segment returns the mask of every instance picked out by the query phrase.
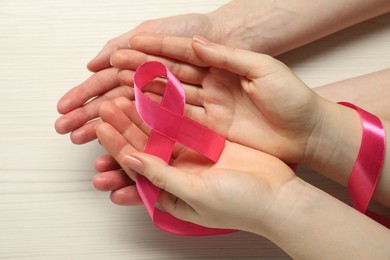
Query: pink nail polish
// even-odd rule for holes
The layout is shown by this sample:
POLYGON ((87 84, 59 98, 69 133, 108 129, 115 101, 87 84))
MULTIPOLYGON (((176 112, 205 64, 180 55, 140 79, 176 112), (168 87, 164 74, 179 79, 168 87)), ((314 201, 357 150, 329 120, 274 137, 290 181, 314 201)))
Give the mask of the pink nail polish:
POLYGON ((134 157, 126 155, 127 156, 124 156, 122 163, 126 166, 130 168, 138 173, 142 173, 144 169, 143 163, 138 159, 134 157))

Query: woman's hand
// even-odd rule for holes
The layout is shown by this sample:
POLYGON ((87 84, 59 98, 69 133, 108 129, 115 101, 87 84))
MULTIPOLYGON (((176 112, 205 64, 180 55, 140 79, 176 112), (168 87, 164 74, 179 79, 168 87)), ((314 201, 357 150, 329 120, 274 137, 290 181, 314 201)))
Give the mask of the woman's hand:
MULTIPOLYGON (((179 79, 190 84, 183 84, 186 94, 186 103, 185 112, 187 116, 209 127, 230 140, 274 155, 288 162, 301 162, 305 160, 307 143, 314 128, 321 117, 317 103, 317 97, 313 92, 291 73, 289 69, 279 62, 268 56, 212 44, 205 46, 187 38, 167 37, 152 35, 142 35, 132 38, 131 45, 137 50, 121 50, 112 55, 112 64, 121 70, 118 75, 119 80, 125 85, 132 85, 133 72, 139 65, 148 60, 156 60, 163 61, 179 79), (165 59, 160 56, 166 56, 176 60, 165 59), (139 51, 152 53, 147 55, 139 51)), ((116 203, 123 205, 133 205, 134 201, 126 193, 129 186, 123 179, 118 177, 118 166, 113 158, 105 156, 95 160, 95 168, 100 173, 94 180, 95 186, 101 190, 113 190, 111 199, 116 203)), ((148 94, 157 99, 163 92, 163 87, 150 89, 156 95, 148 94)), ((130 110, 130 102, 120 99, 122 109, 130 110)))
POLYGON ((274 55, 282 53, 369 18, 388 12, 390 6, 388 2, 383 0, 367 1, 360 0, 350 4, 352 8, 345 8, 345 3, 334 0, 320 3, 308 0, 297 2, 279 2, 271 0, 248 0, 244 2, 240 1, 231 1, 212 12, 204 14, 198 14, 194 13, 146 21, 130 31, 108 41, 99 54, 88 64, 88 68, 95 73, 88 79, 65 94, 57 104, 58 112, 64 115, 57 120, 55 127, 59 134, 71 133, 71 141, 80 145, 96 138, 94 129, 96 124, 98 105, 105 100, 110 100, 120 96, 132 98, 133 94, 129 89, 120 85, 116 78, 117 70, 111 68, 110 55, 118 49, 127 49, 129 40, 132 36, 142 33, 155 33, 167 35, 190 37, 196 34, 202 35, 215 42, 258 52, 274 55), (335 22, 329 24, 330 20, 335 22))
MULTIPOLYGON (((243 230, 264 236, 286 251, 292 258, 307 259, 326 257, 347 259, 351 257, 378 258, 388 259, 389 230, 331 196, 296 177, 290 168, 277 158, 253 149, 227 141, 219 161, 215 165, 195 152, 179 146, 174 150, 171 167, 156 157, 137 151, 144 145, 149 131, 134 111, 134 107, 125 105, 127 109, 123 110, 109 101, 100 107, 102 119, 107 118, 107 122, 98 125, 97 130, 99 139, 109 152, 121 165, 130 178, 135 178, 134 172, 140 172, 156 185, 163 189, 158 201, 164 209, 179 218, 210 227, 229 228, 243 230), (342 250, 334 250, 338 248, 343 244, 342 250)), ((129 186, 133 193, 127 193, 133 202, 140 201, 134 185, 129 186)), ((128 102, 115 100, 117 104, 128 102)))
MULTIPOLYGON (((100 114, 105 122, 97 125, 97 134, 101 143, 107 150, 121 165, 131 179, 135 179, 135 172, 139 172, 148 178, 157 186, 165 190, 160 194, 159 202, 166 210, 176 217, 199 224, 211 227, 229 228, 252 231, 255 225, 257 230, 262 230, 258 223, 268 223, 267 214, 278 194, 285 184, 296 178, 292 170, 280 160, 268 154, 234 143, 227 141, 224 149, 218 162, 214 164, 204 157, 185 147, 176 147, 173 153, 171 167, 159 158, 139 152, 143 147, 149 131, 137 115, 127 112, 127 116, 118 106, 110 102, 105 102, 100 109, 100 114), (115 119, 111 116, 115 114, 115 119)), ((140 199, 134 192, 132 198, 134 202, 140 199)))
POLYGON ((71 133, 71 139, 73 143, 82 144, 95 139, 95 127, 98 122, 98 107, 101 102, 119 97, 134 98, 131 89, 121 85, 117 79, 117 69, 111 67, 110 61, 110 57, 113 52, 119 49, 127 49, 129 40, 134 35, 142 33, 158 33, 170 35, 191 36, 194 34, 204 34, 216 41, 221 41, 219 25, 210 19, 210 14, 188 14, 146 21, 142 23, 132 30, 113 39, 109 40, 100 52, 88 65, 89 70, 95 73, 86 80, 66 93, 59 101, 57 107, 59 113, 63 114, 55 123, 56 131, 61 134, 71 133))
POLYGON ((187 37, 191 37, 195 34, 203 35, 215 42, 232 45, 247 49, 254 49, 268 52, 270 47, 266 37, 257 38, 257 34, 253 35, 252 29, 243 30, 249 16, 257 17, 261 13, 269 14, 273 7, 273 1, 267 0, 262 1, 252 0, 244 4, 234 1, 220 7, 214 11, 205 14, 193 13, 145 21, 133 29, 108 41, 96 57, 89 62, 87 68, 95 73, 79 85, 68 91, 58 102, 57 109, 62 116, 55 123, 56 131, 61 134, 71 133, 71 139, 73 143, 82 144, 95 139, 95 127, 98 122, 98 105, 105 100, 112 100, 118 97, 125 97, 133 99, 132 91, 119 83, 116 76, 117 70, 111 67, 110 57, 116 50, 129 48, 129 39, 135 35, 145 33, 151 33, 187 37))
MULTIPOLYGON (((118 75, 120 81, 124 84, 129 85, 133 84, 130 70, 135 70, 139 65, 148 60, 156 60, 163 61, 180 80, 191 84, 185 84, 186 98, 186 112, 187 116, 207 126, 230 140, 271 154, 288 162, 303 162, 306 157, 306 149, 311 136, 323 116, 322 106, 325 102, 292 73, 284 64, 266 55, 214 44, 198 37, 194 39, 153 35, 137 35, 131 41, 132 50, 124 50, 113 53, 112 62, 114 66, 121 70, 118 75), (172 60, 165 59, 160 57, 167 57, 172 60)), ((153 91, 161 93, 161 88, 153 91)))

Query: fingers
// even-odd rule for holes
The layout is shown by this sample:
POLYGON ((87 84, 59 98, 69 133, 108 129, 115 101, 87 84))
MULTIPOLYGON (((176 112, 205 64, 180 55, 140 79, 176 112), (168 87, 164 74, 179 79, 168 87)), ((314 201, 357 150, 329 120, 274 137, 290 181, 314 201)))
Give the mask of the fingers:
POLYGON ((287 102, 294 103, 307 97, 312 91, 299 79, 291 71, 287 66, 272 57, 267 55, 212 43, 205 39, 199 36, 194 36, 192 45, 195 52, 203 61, 211 66, 227 70, 233 73, 240 75, 241 86, 247 93, 254 102, 258 108, 262 109, 262 112, 268 115, 268 118, 275 118, 276 110, 282 104, 287 108, 287 102))
POLYGON ((120 166, 110 154, 105 154, 107 155, 103 155, 95 159, 94 163, 94 167, 97 172, 101 173, 109 171, 114 170, 120 169, 120 166))
POLYGON ((143 153, 138 152, 136 153, 132 153, 130 157, 129 155, 123 157, 121 163, 127 167, 141 174, 151 181, 154 185, 172 194, 185 200, 189 198, 190 190, 187 188, 195 186, 195 178, 192 179, 193 175, 186 173, 175 167, 170 166, 161 159, 155 156, 143 153))
POLYGON ((136 125, 145 135, 149 135, 150 133, 150 129, 143 121, 136 110, 136 108, 133 102, 126 98, 121 97, 114 100, 113 101, 113 102, 128 118, 131 122, 132 123, 136 125))
MULTIPOLYGON (((114 157, 116 161, 120 162, 120 161, 125 155, 136 151, 136 149, 128 143, 126 139, 113 127, 107 123, 102 123, 97 125, 96 132, 98 137, 100 141, 107 151, 110 154, 114 157)), ((136 180, 136 174, 132 171, 122 165, 121 165, 131 179, 136 180)))
POLYGON ((143 202, 139 195, 135 186, 135 182, 128 176, 126 172, 122 170, 120 166, 111 155, 107 154, 100 157, 95 160, 95 168, 99 173, 94 177, 92 182, 94 186, 97 190, 104 191, 111 191, 110 199, 111 199, 113 203, 120 205, 127 206, 141 205, 143 202))
POLYGON ((111 58, 111 62, 113 66, 119 69, 124 70, 130 70, 135 71, 139 66, 145 62, 150 61, 158 61, 164 63, 171 72, 181 81, 192 84, 201 84, 206 70, 204 68, 197 66, 189 60, 181 59, 171 59, 167 56, 159 56, 151 52, 141 52, 144 50, 118 50, 112 54, 111 58))
POLYGON ((207 65, 194 52, 191 45, 191 39, 189 38, 168 36, 148 34, 138 34, 130 39, 130 43, 131 49, 137 50, 146 53, 169 58, 181 61, 184 61, 191 64, 202 67, 206 67, 207 65))
POLYGON ((118 86, 119 84, 117 77, 117 68, 111 68, 109 69, 103 70, 96 73, 91 76, 85 81, 79 85, 75 87, 65 94, 59 101, 57 105, 58 113, 65 114, 81 106, 85 103, 92 98, 100 95, 118 86))
MULTIPOLYGON (((110 58, 111 65, 121 70, 122 69, 126 69, 135 71, 138 67, 140 65, 148 61, 150 56, 146 53, 141 52, 136 50, 127 49, 124 49, 113 52, 110 58)), ((157 59, 157 57, 154 58, 157 59)))
POLYGON ((85 124, 88 122, 98 117, 98 108, 101 103, 106 100, 110 100, 119 97, 126 97, 132 99, 134 96, 133 88, 126 86, 121 86, 113 89, 94 99, 90 101, 84 105, 71 111, 57 119, 55 123, 55 128, 57 132, 61 134, 65 134, 70 132, 75 131, 71 136, 72 143, 80 144, 85 143, 92 140, 96 138, 95 131, 95 124, 85 124))
POLYGON ((133 147, 137 150, 143 150, 147 140, 147 136, 151 130, 147 126, 142 120, 139 116, 132 102, 124 98, 114 100, 114 102, 105 102, 101 104, 99 111, 100 111, 100 115, 103 121, 111 125, 116 131, 120 133, 123 138, 133 147))
POLYGON ((135 182, 130 179, 124 171, 120 170, 116 170, 114 171, 110 171, 98 174, 93 179, 93 184, 96 189, 102 191, 111 191, 110 198, 113 203, 120 205, 126 206, 130 206, 141 205, 143 202, 139 195, 135 185, 135 182))
POLYGON ((109 171, 101 173, 95 175, 92 182, 95 188, 101 191, 113 191, 130 185, 134 185, 136 183, 132 180, 131 180, 123 170, 112 170, 114 171, 109 171))
POLYGON ((102 121, 98 119, 89 122, 85 124, 71 132, 70 137, 72 143, 77 144, 84 144, 88 142, 92 141, 96 139, 96 135, 95 128, 96 130, 96 125, 102 121))
POLYGON ((137 190, 135 185, 130 185, 128 186, 127 186, 111 192, 110 198, 112 202, 118 205, 127 206, 136 206, 144 204, 137 190))
POLYGON ((284 65, 270 56, 263 54, 253 52, 226 46, 215 44, 200 36, 193 36, 192 46, 197 56, 210 66, 225 69, 236 74, 252 79, 267 75, 274 72, 274 71, 285 67, 284 65))
POLYGON ((95 72, 111 67, 110 60, 110 55, 115 51, 119 49, 128 48, 128 40, 131 36, 132 32, 127 32, 113 39, 109 40, 95 58, 94 58, 88 63, 87 67, 90 71, 95 72))
MULTIPOLYGON (((164 94, 165 90, 166 83, 164 79, 157 78, 142 88, 142 91, 146 94, 152 93, 157 95, 161 97, 164 94)), ((120 70, 118 73, 118 78, 121 83, 125 85, 132 86, 133 86, 133 83, 134 71, 126 70, 120 70)))
POLYGON ((131 156, 125 156, 122 160, 122 164, 126 166, 149 179, 153 184, 161 189, 159 199, 159 203, 167 212, 180 219, 188 221, 192 221, 196 220, 197 212, 191 205, 192 201, 196 201, 200 199, 193 197, 198 186, 198 180, 197 176, 185 172, 175 167, 169 166, 161 159, 157 157, 143 153, 132 153, 131 156))

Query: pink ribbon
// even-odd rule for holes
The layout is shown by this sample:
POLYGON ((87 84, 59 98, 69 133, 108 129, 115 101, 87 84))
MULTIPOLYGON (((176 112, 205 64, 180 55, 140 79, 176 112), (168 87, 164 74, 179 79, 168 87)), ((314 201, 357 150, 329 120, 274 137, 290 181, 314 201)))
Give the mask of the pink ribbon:
POLYGON ((380 176, 385 156, 385 131, 382 122, 374 115, 348 102, 339 102, 339 104, 349 107, 357 111, 361 118, 363 130, 361 146, 349 180, 348 189, 353 205, 356 209, 382 224, 390 228, 390 219, 385 218, 367 210, 369 204, 380 176))
MULTIPOLYGON (((224 147, 225 139, 209 129, 184 116, 185 95, 184 90, 180 83, 168 69, 162 63, 153 61, 142 64, 137 70, 134 77, 134 87, 136 108, 141 118, 152 130, 145 148, 144 152, 157 156, 169 163, 172 151, 176 142, 194 150, 215 162, 217 161, 224 147), (165 90, 161 104, 157 104, 144 95, 141 90, 145 85, 158 77, 166 77, 167 81, 165 90)), ((198 225, 178 219, 166 212, 155 207, 158 197, 159 189, 143 176, 138 174, 136 183, 137 189, 144 203, 149 214, 157 227, 172 234, 194 236, 223 234, 233 232, 235 230, 220 229, 210 228, 198 225)))

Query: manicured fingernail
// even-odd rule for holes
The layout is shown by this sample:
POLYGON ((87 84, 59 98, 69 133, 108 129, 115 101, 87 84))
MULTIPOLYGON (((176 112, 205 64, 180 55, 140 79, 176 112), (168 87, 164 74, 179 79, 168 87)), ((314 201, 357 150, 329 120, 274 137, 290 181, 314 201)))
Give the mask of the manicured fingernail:
POLYGON ((207 39, 203 37, 198 35, 194 35, 193 38, 193 40, 203 45, 205 45, 210 46, 211 44, 211 42, 207 39))
POLYGON ((126 155, 123 159, 122 163, 126 166, 139 173, 142 173, 144 169, 143 163, 138 159, 134 157, 126 155))

